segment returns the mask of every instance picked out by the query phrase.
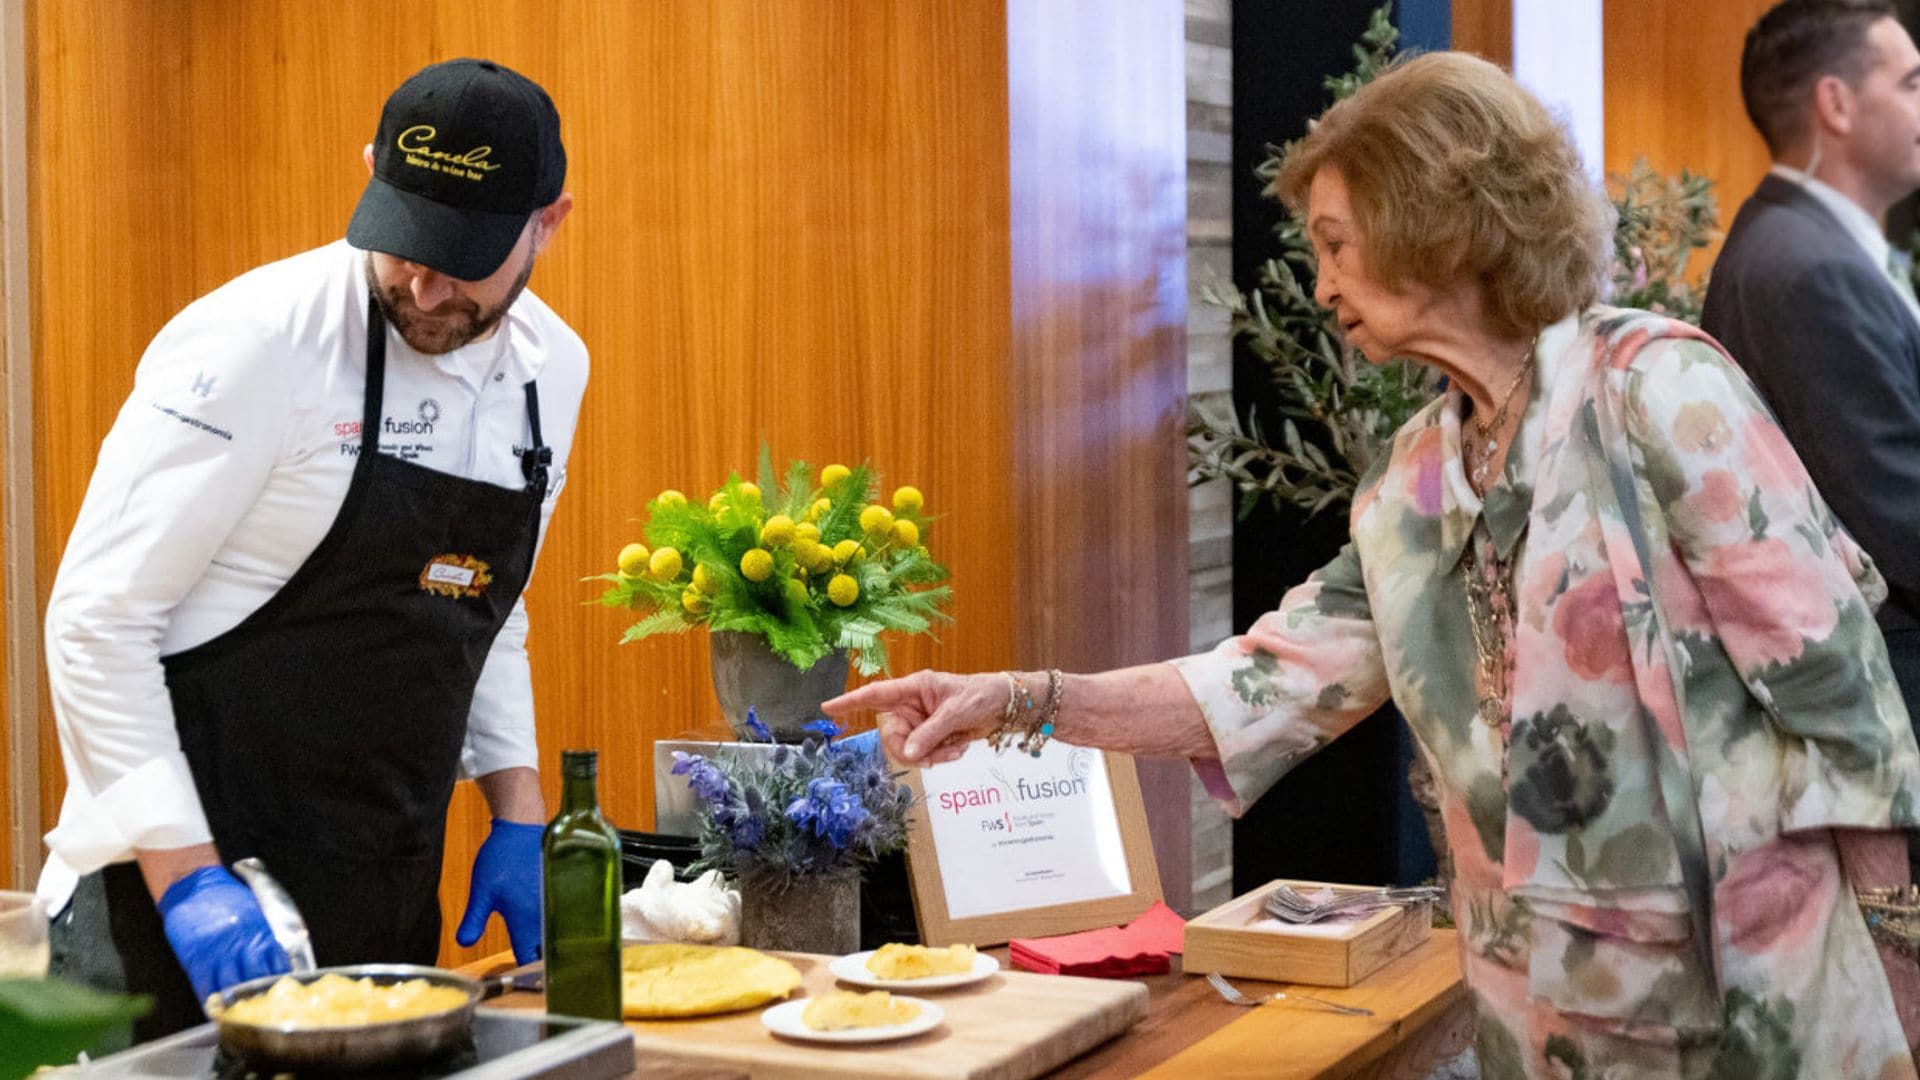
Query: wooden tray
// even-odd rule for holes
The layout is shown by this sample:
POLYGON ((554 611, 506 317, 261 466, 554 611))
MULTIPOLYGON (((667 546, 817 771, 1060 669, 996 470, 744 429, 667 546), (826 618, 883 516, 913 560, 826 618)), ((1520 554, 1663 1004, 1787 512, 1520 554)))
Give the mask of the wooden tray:
MULTIPOLYGON (((1274 881, 1189 921, 1185 929, 1183 967, 1190 974, 1214 973, 1270 981, 1334 987, 1351 987, 1394 958, 1418 946, 1432 934, 1432 904, 1423 903, 1384 908, 1363 919, 1292 926, 1264 914, 1265 896, 1283 882, 1274 881)), ((1371 887, 1288 881, 1298 891, 1362 891, 1371 887)))
MULTIPOLYGON (((1004 969, 992 977, 970 986, 920 995, 942 1007, 944 1022, 930 1032, 893 1042, 841 1045, 785 1040, 770 1033, 761 1022, 759 1008, 689 1020, 628 1020, 641 1066, 665 1064, 732 1067, 759 1080, 848 1080, 852 1078, 939 1078, 943 1080, 1027 1080, 1047 1072, 1127 1030, 1147 1014, 1148 989, 1141 982, 1046 975, 1004 969)), ((838 982, 827 968, 833 957, 778 952, 802 971, 803 981, 793 998, 823 995, 837 988, 860 989, 838 982)), ((541 1007, 544 999, 532 994, 513 994, 496 1001, 506 1007, 541 1007)))

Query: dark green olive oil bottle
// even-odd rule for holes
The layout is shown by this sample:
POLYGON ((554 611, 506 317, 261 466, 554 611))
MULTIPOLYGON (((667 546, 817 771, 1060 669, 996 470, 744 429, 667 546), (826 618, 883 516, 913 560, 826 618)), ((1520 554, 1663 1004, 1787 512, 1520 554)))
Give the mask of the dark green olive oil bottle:
POLYGON ((554 1014, 619 1021, 621 1017, 620 912, 620 847, 617 833, 601 814, 597 799, 597 751, 568 749, 562 753, 563 791, 560 808, 543 837, 543 935, 547 1007, 554 1014))

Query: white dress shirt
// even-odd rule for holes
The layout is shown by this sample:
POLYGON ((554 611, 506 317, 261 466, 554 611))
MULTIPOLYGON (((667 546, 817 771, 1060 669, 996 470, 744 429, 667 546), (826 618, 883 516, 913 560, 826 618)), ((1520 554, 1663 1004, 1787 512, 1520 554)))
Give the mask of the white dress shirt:
MULTIPOLYGON (((1804 172, 1781 164, 1773 164, 1770 172, 1799 186, 1837 218, 1847 234, 1875 265, 1888 275, 1891 286, 1893 270, 1890 265, 1891 246, 1878 222, 1863 208, 1835 188, 1804 172)), ((1910 313, 1920 323, 1920 303, 1916 303, 1910 290, 1894 286, 1910 313)))
MULTIPOLYGON (((364 385, 367 288, 363 254, 342 241, 252 270, 193 302, 161 329, 138 365, 133 390, 107 435, 48 601, 45 635, 49 678, 68 786, 39 888, 51 911, 63 908, 79 875, 131 857, 135 848, 178 848, 212 839, 180 746, 160 659, 208 641, 243 621, 287 583, 325 536, 345 499, 360 441, 364 385)), ((420 355, 390 329, 380 449, 439 471, 517 489, 526 484, 515 448, 528 439, 523 383, 537 379, 543 437, 554 453, 541 519, 542 539, 560 490, 589 366, 579 337, 531 292, 522 292, 492 337, 445 355, 420 355)), ((524 602, 520 602, 493 643, 476 688, 461 757, 465 777, 537 763, 524 602)))

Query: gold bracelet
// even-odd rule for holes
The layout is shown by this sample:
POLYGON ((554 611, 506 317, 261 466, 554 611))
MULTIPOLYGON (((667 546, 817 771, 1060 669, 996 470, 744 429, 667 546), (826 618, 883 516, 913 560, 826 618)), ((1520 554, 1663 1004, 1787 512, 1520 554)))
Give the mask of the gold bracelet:
POLYGON ((988 745, 997 753, 1003 752, 1013 741, 1016 734, 1021 735, 1023 742, 1026 733, 1030 728, 1034 707, 1032 695, 1013 672, 1005 672, 1009 685, 1009 696, 999 723, 987 736, 988 745))
POLYGON ((1858 890, 1856 897, 1871 936, 1878 942, 1889 946, 1911 958, 1920 959, 1920 886, 1909 885, 1905 887, 1858 890))

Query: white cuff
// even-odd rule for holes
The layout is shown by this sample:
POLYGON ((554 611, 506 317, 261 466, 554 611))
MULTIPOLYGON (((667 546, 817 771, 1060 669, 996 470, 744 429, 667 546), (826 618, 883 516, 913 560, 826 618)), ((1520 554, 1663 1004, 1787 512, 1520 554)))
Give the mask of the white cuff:
POLYGON ((213 841, 184 755, 174 754, 151 760, 120 777, 99 793, 90 796, 70 782, 58 826, 44 837, 51 851, 76 875, 88 874, 108 864, 129 859, 135 849, 174 849, 213 841))

